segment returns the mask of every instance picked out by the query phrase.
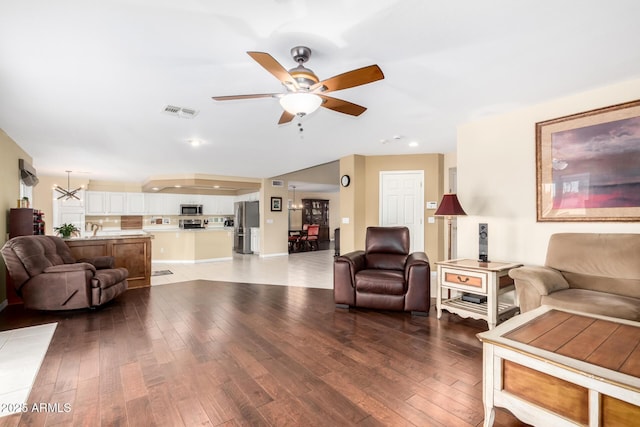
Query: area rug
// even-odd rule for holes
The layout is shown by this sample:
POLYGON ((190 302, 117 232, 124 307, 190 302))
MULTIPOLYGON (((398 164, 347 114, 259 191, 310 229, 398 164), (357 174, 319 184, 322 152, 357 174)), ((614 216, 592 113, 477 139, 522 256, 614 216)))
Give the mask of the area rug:
POLYGON ((58 323, 40 325, 0 332, 0 417, 15 413, 25 411, 27 400, 58 323))
POLYGON ((154 271, 152 272, 152 276, 158 276, 169 275, 173 274, 172 271, 168 270, 157 270, 159 271, 154 271))

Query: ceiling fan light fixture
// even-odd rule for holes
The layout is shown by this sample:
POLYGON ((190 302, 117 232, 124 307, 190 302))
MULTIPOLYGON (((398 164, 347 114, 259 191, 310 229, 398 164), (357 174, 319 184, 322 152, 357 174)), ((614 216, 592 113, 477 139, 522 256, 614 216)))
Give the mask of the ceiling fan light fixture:
POLYGON ((280 98, 280 103, 283 109, 289 113, 295 115, 302 116, 313 113, 315 111, 321 106, 323 100, 319 96, 311 93, 301 92, 296 93, 289 93, 280 98))

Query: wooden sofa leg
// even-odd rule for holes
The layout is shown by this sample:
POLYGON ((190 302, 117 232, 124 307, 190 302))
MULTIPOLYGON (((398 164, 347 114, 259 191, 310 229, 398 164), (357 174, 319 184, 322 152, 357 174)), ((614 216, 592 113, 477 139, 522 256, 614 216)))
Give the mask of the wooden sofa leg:
POLYGON ((336 303, 335 306, 336 308, 345 309, 349 309, 349 305, 347 304, 336 303))
POLYGON ((424 312, 425 311, 411 311, 411 315, 413 316, 428 317, 429 313, 428 311, 424 312))

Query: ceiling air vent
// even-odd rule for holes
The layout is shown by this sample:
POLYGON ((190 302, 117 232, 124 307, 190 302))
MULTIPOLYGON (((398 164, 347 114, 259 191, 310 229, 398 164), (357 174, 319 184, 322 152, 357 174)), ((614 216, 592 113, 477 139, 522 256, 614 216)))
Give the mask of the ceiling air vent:
POLYGON ((272 180, 272 187, 284 187, 284 181, 282 180, 272 180))
POLYGON ((189 118, 189 119, 194 117, 198 114, 198 110, 182 107, 172 105, 168 105, 164 107, 163 112, 175 116, 183 118, 189 118))

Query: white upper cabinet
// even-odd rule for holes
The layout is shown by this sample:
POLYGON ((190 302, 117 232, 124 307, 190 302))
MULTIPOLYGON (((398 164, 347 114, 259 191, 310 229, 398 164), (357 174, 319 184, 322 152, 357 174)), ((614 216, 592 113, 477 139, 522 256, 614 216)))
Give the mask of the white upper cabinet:
POLYGON ((173 194, 145 193, 145 213, 149 215, 179 215, 180 213, 181 195, 173 194))
POLYGON ((126 200, 127 194, 119 192, 105 192, 105 197, 107 204, 107 213, 112 214, 126 214, 126 200))
POLYGON ((85 191, 85 211, 86 215, 101 215, 107 213, 106 201, 106 197, 105 192, 85 191))
POLYGON ((203 215, 233 215, 234 196, 200 195, 166 194, 152 193, 130 193, 118 192, 86 191, 84 198, 86 215, 180 215, 180 204, 203 204, 203 215))
POLYGON ((142 215, 146 213, 145 208, 145 193, 127 193, 126 202, 127 208, 126 210, 128 215, 142 215))
POLYGON ((233 215, 233 203, 234 205, 233 197, 231 196, 207 195, 209 196, 202 196, 203 211, 204 215, 233 215))
POLYGON ((144 214, 144 193, 106 192, 98 191, 85 191, 85 211, 86 215, 109 215, 144 214))

